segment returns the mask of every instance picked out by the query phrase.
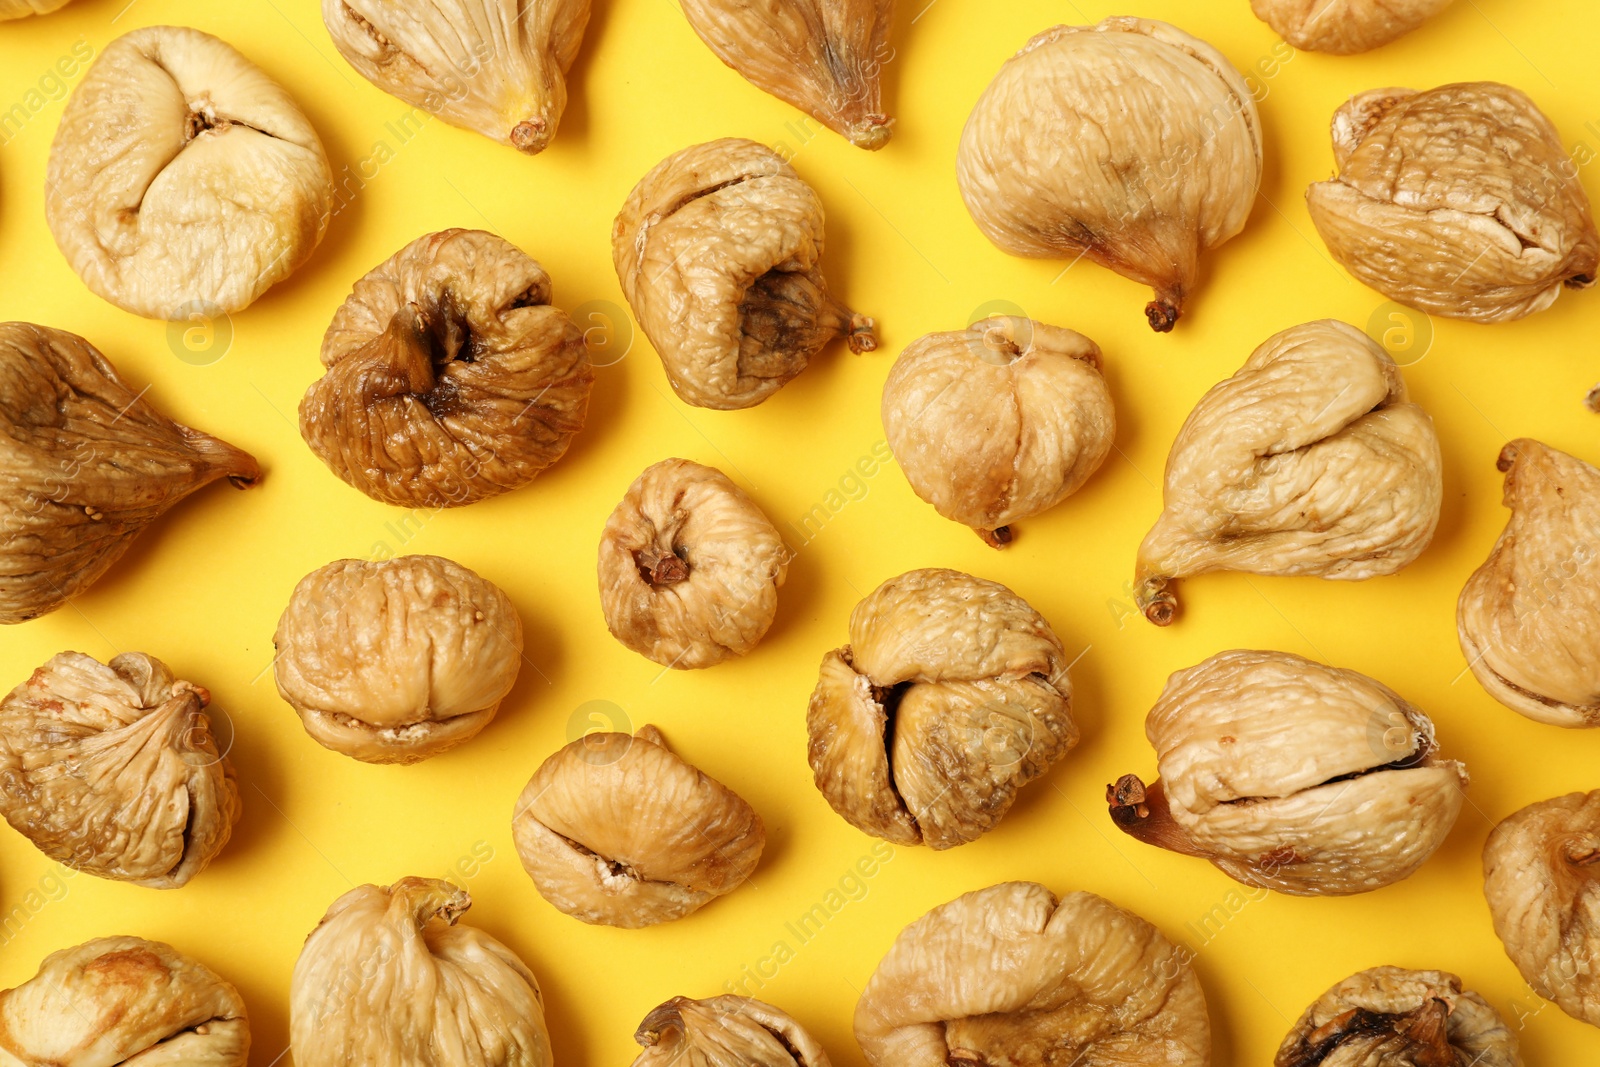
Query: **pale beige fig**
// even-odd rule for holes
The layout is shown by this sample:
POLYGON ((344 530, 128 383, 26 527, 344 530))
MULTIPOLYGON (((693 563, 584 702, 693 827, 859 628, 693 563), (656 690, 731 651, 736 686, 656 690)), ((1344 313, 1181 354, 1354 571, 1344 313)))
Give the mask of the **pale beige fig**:
POLYGON ((881 109, 880 71, 893 55, 887 43, 893 12, 893 0, 771 0, 757 5, 744 0, 680 0, 691 27, 718 58, 757 87, 801 109, 859 147, 876 151, 890 140, 892 121, 881 109))
POLYGON ((1451 4, 1454 0, 1250 0, 1254 14, 1296 48, 1338 55, 1358 54, 1383 46, 1410 32, 1451 4))
POLYGON ((1149 785, 1128 774, 1106 789, 1111 818, 1123 831, 1149 844, 1208 860, 1236 881, 1294 895, 1346 895, 1378 889, 1411 875, 1442 844, 1458 816, 1469 780, 1462 763, 1438 758, 1433 725, 1426 715, 1387 687, 1357 672, 1331 667, 1283 652, 1229 651, 1172 675, 1146 721, 1146 734, 1156 752, 1160 778, 1149 785))
POLYGON ((1009 315, 975 323, 963 331, 925 335, 900 355, 885 382, 880 410, 887 441, 914 491, 945 517, 973 528, 986 543, 999 548, 1013 539, 1012 524, 1053 507, 1081 487, 1109 455, 1116 431, 1112 397, 1101 373, 1101 351, 1095 343, 1077 332, 1009 315))
POLYGON ((552 305, 551 280, 539 263, 503 239, 484 231, 452 229, 420 237, 358 281, 329 326, 320 351, 325 374, 308 388, 298 411, 301 434, 313 451, 344 481, 380 502, 411 508, 441 508, 468 504, 520 487, 561 458, 585 421, 593 377, 582 333, 565 313, 552 305))
POLYGON ((861 831, 897 844, 946 849, 974 840, 1000 823, 1024 785, 1043 774, 1075 746, 1080 733, 1071 713, 1071 686, 1062 645, 1045 620, 1025 601, 1003 585, 949 569, 922 569, 888 580, 855 607, 849 622, 850 644, 825 655, 808 710, 809 760, 818 789, 838 814, 861 831))
POLYGON ((554 136, 567 101, 566 74, 578 52, 591 13, 589 0, 322 0, 322 16, 335 46, 356 71, 384 91, 443 120, 533 155, 543 150, 554 136))
POLYGON ((106 46, 69 98, 49 156, 45 218, 65 258, 93 292, 126 311, 155 319, 186 320, 195 313, 213 316, 243 309, 306 261, 321 240, 334 208, 333 175, 319 137, 293 99, 261 70, 224 41, 187 27, 155 26, 134 30, 106 46))
POLYGON ((46 14, 62 8, 71 0, 0 0, 0 22, 40 14, 46 14))
POLYGON ((700 669, 750 652, 772 625, 790 554, 778 531, 751 498, 719 470, 676 457, 656 463, 643 472, 608 519, 600 540, 598 569, 601 605, 607 628, 626 647, 662 665, 677 669, 700 669))
POLYGON ((1411 970, 1384 965, 1362 971, 1334 985, 1303 1013, 1280 1045, 1273 1067, 1522 1067, 1518 1040, 1499 1013, 1477 993, 1464 990, 1460 977, 1447 972, 1411 970))
POLYGON ((660 357, 673 390, 686 403, 716 409, 746 408, 759 403, 800 373, 830 341, 843 336, 854 353, 876 348, 873 319, 854 313, 831 296, 820 267, 824 238, 824 211, 816 192, 772 149, 745 139, 727 138, 683 149, 657 165, 633 189, 615 221, 612 234, 613 262, 623 291, 642 330, 660 357))
POLYGON ((191 493, 224 477, 239 489, 254 485, 262 473, 254 458, 236 447, 166 418, 144 399, 146 389, 131 388, 97 349, 75 334, 25 323, 0 323, 0 496, 0 623, 17 623, 46 614, 91 586, 119 559, 139 533, 191 493))
POLYGON ((1058 900, 1044 885, 1011 881, 966 894, 932 910, 903 929, 871 977, 855 1009, 854 1030, 869 1067, 1039 1067, 1074 1064, 1206 1067, 1210 1062, 1210 1029, 1204 994, 1189 961, 1192 956, 1143 919, 1090 892, 1073 892, 1058 900))
POLYGON ((549 1067, 552 1059, 542 994, 535 976, 511 949, 485 933, 456 922, 473 904, 466 890, 436 879, 406 877, 388 887, 361 885, 338 898, 306 940, 292 973, 290 996, 290 1039, 293 1062, 299 1067, 549 1067))
POLYGON ((797 1021, 779 1009, 756 999, 734 995, 725 995, 704 1000, 676 997, 653 1009, 641 1023, 634 1036, 643 1049, 632 1067, 831 1067, 831 1061, 819 1044, 797 1021))
POLYGON ((762 819, 740 796, 673 754, 659 730, 648 725, 635 734, 594 732, 567 745, 544 762, 519 796, 512 820, 513 840, 524 867, 542 896, 560 911, 588 923, 635 929, 681 918, 744 883, 755 870, 766 840, 762 819))
POLYGON ((1399 369, 1383 349, 1348 323, 1324 320, 1287 329, 1260 345, 1237 373, 1202 396, 1178 433, 1168 457, 1163 488, 1163 512, 1139 548, 1134 581, 1137 606, 1152 623, 1168 626, 1178 614, 1174 580, 1223 569, 1265 575, 1308 575, 1351 581, 1392 574, 1416 559, 1433 540, 1443 499, 1441 450, 1432 419, 1410 399, 1399 369))
POLYGON ((1002 68, 973 109, 959 142, 958 179, 965 204, 981 231, 1002 250, 1017 256, 1091 260, 1154 290, 1156 298, 1144 309, 1152 330, 1171 331, 1197 283, 1199 256, 1242 232, 1256 199, 1263 166, 1261 129, 1254 99, 1242 75, 1214 47, 1164 22, 1116 16, 1093 26, 1059 26, 1037 35, 1002 68))
POLYGON ((517 611, 501 588, 455 562, 437 556, 416 555, 381 561, 339 560, 313 571, 298 583, 274 633, 274 673, 279 694, 297 711, 308 734, 325 747, 365 762, 410 764, 435 755, 475 737, 492 719, 514 682, 522 661, 523 631, 517 611))
POLYGON ((1586 192, 1553 124, 1523 92, 1500 83, 1457 83, 1425 91, 1397 88, 1376 89, 1353 97, 1334 114, 1332 135, 1337 177, 1310 185, 1306 195, 1310 216, 1332 255, 1358 280, 1394 300, 1431 314, 1485 323, 1512 321, 1548 308, 1565 288, 1584 289, 1594 285, 1600 261, 1600 242, 1586 192))

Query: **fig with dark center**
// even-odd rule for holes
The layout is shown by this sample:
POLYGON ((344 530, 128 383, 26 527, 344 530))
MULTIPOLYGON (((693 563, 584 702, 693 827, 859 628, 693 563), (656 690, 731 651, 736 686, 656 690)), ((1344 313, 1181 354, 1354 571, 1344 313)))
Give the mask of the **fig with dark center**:
POLYGON ((724 995, 703 1000, 675 997, 652 1010, 640 1024, 634 1038, 643 1049, 632 1067, 831 1067, 830 1058, 810 1034, 788 1014, 759 1000, 735 995, 724 995))

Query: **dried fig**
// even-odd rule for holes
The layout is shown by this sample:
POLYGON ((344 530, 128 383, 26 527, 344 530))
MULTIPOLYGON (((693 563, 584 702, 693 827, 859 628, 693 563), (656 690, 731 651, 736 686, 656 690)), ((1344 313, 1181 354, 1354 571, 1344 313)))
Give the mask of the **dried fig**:
POLYGON ((1242 76, 1215 48, 1164 22, 1115 16, 1094 26, 1059 26, 1039 34, 1002 68, 973 109, 959 143, 958 176, 963 199, 980 230, 1003 251, 1020 256, 1092 260, 1156 291, 1145 313, 1153 330, 1172 330, 1198 278, 1198 256, 1241 232, 1256 199, 1263 163, 1260 125, 1254 100, 1242 76))
POLYGON ((974 840, 1000 823, 1021 788, 1066 755, 1078 743, 1078 729, 1071 713, 1071 686, 1062 645, 1046 621, 1020 597, 1002 585, 948 569, 922 569, 888 580, 855 607, 849 623, 851 643, 826 655, 808 708, 809 760, 819 790, 838 814, 861 831, 897 844, 947 849, 974 840))
POLYGON ((528 967, 506 946, 479 930, 456 923, 473 903, 467 891, 440 880, 407 876, 389 887, 362 885, 338 898, 305 942, 292 974, 290 1005, 291 1052, 295 1067, 347 1067, 354 1064, 417 1067, 550 1067, 552 1060, 541 989, 528 967))
POLYGON ((749 140, 726 138, 682 150, 657 165, 636 185, 613 224, 613 260, 623 291, 643 331, 661 358, 670 384, 681 400, 704 408, 733 409, 757 405, 798 374, 828 342, 841 335, 858 354, 876 348, 873 320, 850 311, 830 296, 820 267, 825 218, 818 195, 773 150, 749 140))
POLYGON ((314 452, 343 480, 380 502, 417 509, 466 505, 523 486, 560 458, 585 421, 593 376, 582 334, 565 313, 551 305, 551 281, 540 264, 501 238, 483 231, 452 229, 420 237, 358 281, 328 328, 320 354, 326 373, 308 388, 299 410, 300 433, 314 452))
POLYGON ((153 26, 135 30, 107 45, 69 98, 49 156, 45 218, 65 258, 93 292, 126 311, 152 318, 184 320, 197 303, 209 313, 240 311, 300 266, 319 244, 331 216, 334 196, 332 173, 319 138, 291 96, 226 42, 187 27, 153 26))
POLYGON ((1150 844, 1208 860, 1235 880, 1293 895, 1346 895, 1378 889, 1409 876, 1443 843, 1460 810, 1468 780, 1463 764, 1438 758, 1433 725, 1424 713, 1381 684, 1354 671, 1330 667, 1283 652, 1229 651, 1172 675, 1146 721, 1146 734, 1156 751, 1160 779, 1149 785, 1128 774, 1106 790, 1111 816, 1121 830, 1150 844))
POLYGON ((1338 55, 1358 54, 1383 46, 1410 32, 1451 4, 1454 0, 1250 0, 1254 14, 1296 48, 1338 55))
POLYGON ((761 1001, 742 996, 726 995, 703 1000, 675 997, 652 1010, 641 1023, 634 1038, 644 1049, 632 1067, 677 1067, 681 1064, 696 1067, 832 1067, 829 1057, 806 1030, 785 1012, 761 1001))
POLYGON ((681 918, 744 883, 757 866, 766 838, 761 817, 739 796, 672 753, 658 729, 649 725, 634 734, 594 732, 567 745, 544 762, 519 796, 512 822, 513 839, 522 863, 542 896, 559 910, 587 923, 636 928, 681 918))
POLYGON ((0 0, 0 21, 16 19, 33 15, 50 13, 66 5, 71 0, 0 0))
POLYGON ((623 645, 664 666, 681 669, 703 668, 752 651, 774 621, 778 590, 784 583, 790 554, 775 527, 749 496, 718 470, 683 459, 667 459, 645 469, 610 516, 600 539, 598 567, 601 605, 608 629, 623 645))
POLYGON ((339 560, 314 571, 298 582, 274 635, 274 672, 279 694, 297 711, 309 736, 326 747, 365 762, 409 764, 434 756, 477 735, 490 721, 515 681, 523 651, 522 621, 502 589, 459 564, 437 556, 413 555, 385 561, 339 560))
POLYGON ((0 497, 0 623, 17 623, 53 611, 97 581, 121 556, 138 533, 189 494, 225 476, 240 489, 255 484, 261 473, 252 456, 226 443, 165 418, 143 399, 145 390, 131 390, 101 353, 77 335, 24 323, 0 323, 0 497))
POLYGON ((1334 114, 1332 131, 1337 177, 1310 185, 1306 197, 1311 218, 1333 256, 1358 280, 1394 300, 1432 314, 1487 323, 1516 320, 1551 306, 1564 286, 1580 290, 1595 284, 1600 244, 1587 195, 1552 123, 1525 94, 1507 85, 1485 82, 1448 85, 1426 91, 1397 88, 1376 89, 1353 97, 1334 114))
POLYGON ((1163 512, 1139 548, 1135 577, 1136 601, 1147 618, 1158 625, 1171 624, 1179 607, 1171 584, 1175 579, 1220 570, 1358 580, 1394 573, 1413 561, 1430 543, 1438 522, 1443 495, 1441 450, 1431 418, 1410 400, 1399 370, 1387 353, 1354 327, 1331 319, 1286 329, 1259 346, 1236 375, 1212 388, 1197 404, 1178 433, 1166 463, 1163 512))
POLYGON ((1013 538, 1012 523, 1050 509, 1082 486, 1109 454, 1116 431, 1112 399, 1101 373, 1101 352, 1095 343, 1077 332, 1018 317, 997 317, 956 332, 925 335, 900 354, 884 385, 881 413, 888 443, 914 491, 943 516, 973 528, 988 544, 999 548, 1013 538))
POLYGON ((322 15, 336 48, 357 72, 384 91, 443 120, 533 155, 543 150, 554 135, 567 101, 565 75, 577 55, 590 14, 589 0, 322 0, 322 15))
POLYGON ((936 908, 903 929, 871 977, 855 1011, 854 1030, 869 1067, 945 1067, 1146 1064, 1168 1067, 1207 1067, 1210 1061, 1210 1031, 1204 996, 1187 953, 1148 922, 1089 892, 1073 892, 1059 900, 1041 884, 1011 881, 966 894, 936 908))
POLYGON ((745 0, 682 0, 682 8, 691 26, 717 57, 760 89, 799 108, 858 146, 872 151, 883 147, 890 138, 892 121, 882 110, 879 74, 888 57, 887 38, 892 20, 893 0, 779 0, 755 5, 745 0))

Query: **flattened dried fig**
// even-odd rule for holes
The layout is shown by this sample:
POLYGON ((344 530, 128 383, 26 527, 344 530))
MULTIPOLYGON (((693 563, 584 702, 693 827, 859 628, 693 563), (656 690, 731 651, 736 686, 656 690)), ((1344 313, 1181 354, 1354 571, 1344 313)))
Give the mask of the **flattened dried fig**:
POLYGON ((0 0, 0 21, 16 19, 33 15, 50 13, 66 5, 71 0, 0 0))
POLYGON ((727 138, 684 149, 655 166, 634 188, 615 221, 612 237, 613 260, 623 291, 641 327, 662 360, 670 384, 681 400, 704 408, 733 409, 757 405, 798 374, 829 341, 842 336, 857 353, 876 348, 873 320, 850 311, 830 296, 820 266, 824 234, 824 212, 817 194, 771 149, 746 139, 727 138))
POLYGON ((1173 443, 1165 471, 1163 512, 1140 546, 1135 576, 1137 604, 1157 626, 1172 623, 1178 609, 1173 579, 1220 570, 1358 580, 1394 573, 1413 561, 1432 542, 1443 496, 1441 450, 1431 418, 1410 400, 1398 367, 1369 337, 1345 323, 1323 319, 1283 331, 1259 346, 1236 375, 1212 388, 1196 405, 1173 443))
POLYGON ((1381 684, 1354 671, 1330 667, 1283 652, 1229 651, 1172 675, 1146 721, 1146 734, 1157 754, 1160 779, 1148 786, 1131 774, 1106 789, 1111 816, 1121 830, 1150 844, 1208 860, 1235 880, 1293 895, 1346 895, 1378 889, 1409 876, 1444 842, 1460 810, 1468 780, 1462 763, 1437 758, 1433 724, 1424 713, 1381 684))
POLYGON ((588 923, 633 928, 679 919, 743 884, 756 868, 766 839, 761 817, 738 795, 671 752, 659 730, 647 725, 636 734, 594 733, 566 745, 543 763, 519 796, 512 822, 513 839, 521 861, 542 896, 560 911, 588 923))
POLYGON ((129 388, 102 354, 77 335, 24 323, 0 323, 0 535, 0 623, 18 623, 54 610, 101 578, 144 528, 192 492, 225 476, 239 489, 255 484, 261 473, 253 457, 233 446, 164 417, 143 399, 144 391, 129 388))
POLYGON ((675 997, 652 1010, 641 1023, 634 1038, 644 1049, 632 1067, 677 1067, 681 1064, 696 1067, 832 1067, 828 1055, 805 1029, 785 1012, 761 1001, 733 994, 703 1000, 675 997))
POLYGON ((884 385, 881 413, 888 443, 914 491, 945 517, 971 527, 988 543, 998 548, 1012 540, 1012 523, 1045 511, 1075 492, 1099 467, 1111 449, 1116 429, 1111 395, 1100 372, 1102 354, 1093 341, 1076 332, 1018 317, 995 317, 958 332, 925 335, 900 354, 884 385))
POLYGON ((1213 47, 1164 22, 1116 16, 1093 26, 1059 26, 1037 35, 1001 69, 970 115, 960 141, 958 175, 963 200, 981 231, 1002 250, 1017 256, 1092 260, 1156 291, 1145 313, 1153 330, 1171 331, 1198 279, 1198 256, 1241 232, 1256 200, 1263 164, 1260 125, 1253 96, 1239 72, 1213 47))
POLYGON ((107 45, 69 98, 49 156, 45 208, 47 222, 65 258, 93 292, 126 311, 152 318, 184 319, 195 303, 229 312, 241 310, 300 266, 319 244, 331 216, 334 194, 331 170, 319 138, 291 96, 226 42, 187 27, 155 26, 137 29, 107 45))
POLYGON ((682 0, 682 7, 691 26, 718 58, 759 88, 803 110, 859 147, 876 151, 890 140, 892 120, 882 111, 879 75, 889 53, 887 43, 893 8, 892 0, 776 0, 758 5, 743 0, 682 0))
POLYGON ((608 629, 623 645, 664 666, 680 669, 704 668, 753 650, 775 618, 778 590, 784 583, 790 554, 776 528, 748 495, 718 470, 683 459, 667 459, 645 469, 610 516, 601 537, 598 566, 601 606, 608 629))
POLYGON ((1510 86, 1484 82, 1447 85, 1423 92, 1395 87, 1356 95, 1335 113, 1332 130, 1337 177, 1310 185, 1306 197, 1311 218, 1334 257, 1360 281, 1392 299, 1432 314, 1487 323, 1516 320, 1551 306, 1564 287, 1582 290, 1594 284, 1600 260, 1600 242, 1586 192, 1553 124, 1525 94, 1510 86))
POLYGON ((1296 48, 1339 55, 1363 53, 1389 43, 1410 32, 1451 4, 1454 0, 1250 0, 1254 14, 1296 48))
POLYGON ((452 229, 420 237, 358 281, 328 328, 320 355, 327 373, 309 387, 299 409, 300 430, 308 445, 339 477, 376 500, 405 507, 440 508, 471 503, 523 486, 560 458, 584 423, 593 377, 581 331, 551 301, 551 280, 540 264, 503 239, 483 231, 452 229))
POLYGON ((869 1067, 1042 1067, 1073 1064, 1159 1064, 1163 1067, 1207 1067, 1210 1061, 1210 1031, 1204 995, 1186 953, 1145 920, 1087 891, 1070 893, 1059 900, 1042 884, 1011 881, 968 893, 927 913, 903 929, 870 979, 855 1011, 854 1030, 869 1067))
POLYGON ((488 724, 515 681, 522 657, 523 636, 520 618, 505 592, 469 569, 441 557, 417 555, 382 561, 338 560, 310 573, 298 583, 274 633, 274 674, 279 693, 298 713, 308 734, 323 746, 365 762, 409 764, 428 758, 472 738, 488 724))
POLYGON ((1071 686, 1062 645, 1045 620, 1020 597, 1002 585, 948 569, 922 569, 888 580, 855 607, 849 623, 851 643, 826 655, 808 708, 809 760, 818 788, 836 812, 859 830, 894 843, 946 849, 974 840, 1000 823, 1021 788, 1066 755, 1078 742, 1078 728, 1071 715, 1071 686))

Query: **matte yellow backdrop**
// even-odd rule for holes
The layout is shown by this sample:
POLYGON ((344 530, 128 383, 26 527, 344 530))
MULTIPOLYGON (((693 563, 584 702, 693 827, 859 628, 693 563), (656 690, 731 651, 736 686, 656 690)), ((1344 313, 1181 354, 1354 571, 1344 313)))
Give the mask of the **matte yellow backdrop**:
MULTIPOLYGON (((1327 120, 1349 94, 1374 87, 1495 78, 1528 91, 1582 161, 1600 153, 1599 14, 1590 0, 1463 0, 1399 44, 1353 59, 1293 53, 1238 0, 1145 0, 1125 6, 1082 0, 902 0, 883 77, 895 138, 881 153, 864 153, 727 69, 696 39, 673 0, 600 0, 570 80, 572 100, 552 148, 534 159, 418 114, 357 76, 331 47, 315 0, 78 0, 59 13, 0 27, 0 315, 82 332, 163 412, 253 451, 267 472, 259 489, 208 488, 147 532, 104 581, 60 611, 0 633, 0 683, 7 689, 57 651, 148 651, 207 688, 240 779, 245 813, 227 850, 187 888, 166 893, 61 873, 15 832, 0 829, 0 986, 28 979, 45 954, 99 934, 128 933, 171 942, 236 982, 248 1002, 259 1066, 286 1053, 289 977, 303 939, 338 894, 412 874, 456 878, 475 901, 464 920, 507 942, 540 976, 561 1067, 628 1063, 640 1017, 670 995, 711 996, 737 986, 787 1009, 819 1037, 840 1067, 862 1063, 849 1024, 858 992, 902 925, 960 893, 1009 878, 1095 891, 1144 916, 1193 949, 1211 1010, 1217 1065, 1265 1064, 1301 1009, 1337 979, 1378 963, 1453 970, 1520 1027, 1529 1064, 1597 1062, 1600 1034, 1535 997, 1502 953, 1481 895, 1480 847, 1492 823, 1531 801, 1600 785, 1600 735, 1538 725, 1496 704, 1466 672, 1454 631, 1455 597, 1504 524, 1495 456, 1508 439, 1525 434, 1600 461, 1600 421, 1580 401, 1599 374, 1600 292, 1565 294, 1548 313, 1493 328, 1405 316, 1333 265, 1305 213, 1304 187, 1332 173, 1327 120), (958 135, 971 106, 1004 59, 1042 28, 1114 14, 1167 18, 1221 48, 1257 88, 1266 140, 1265 184, 1246 232, 1206 259, 1204 280, 1173 335, 1152 335, 1141 313, 1148 291, 1093 265, 1014 260, 990 246, 966 216, 953 175, 958 135), (115 36, 161 22, 193 25, 228 40, 293 92, 321 134, 341 183, 341 207, 317 253, 297 274, 208 335, 129 316, 90 294, 59 255, 43 220, 43 169, 67 88, 115 36), (1370 673, 1430 712, 1446 753, 1470 767, 1469 803, 1443 849, 1409 881, 1352 899, 1298 899, 1247 891, 1208 865, 1127 840, 1108 821, 1102 791, 1122 772, 1154 773, 1141 723, 1169 673, 1233 647, 1281 649, 1370 673), (1133 612, 1129 591, 1135 546, 1160 509, 1159 483, 1169 442, 1196 399, 1278 329, 1328 315, 1388 334, 1417 400, 1434 416, 1444 445, 1446 502, 1434 546, 1402 574, 1361 584, 1219 575, 1184 582, 1181 622, 1159 631, 1133 612), (330 316, 358 277, 421 233, 453 226, 489 228, 530 252, 554 276, 556 304, 584 319, 600 362, 588 424, 562 463, 522 490, 463 509, 431 514, 382 506, 341 483, 302 444, 294 420, 330 316), (938 564, 1008 583, 1050 619, 1070 653, 1082 743, 980 841, 947 853, 883 846, 842 822, 815 791, 805 759, 804 711, 822 653, 844 642, 851 606, 888 576, 938 564), (779 145, 827 205, 827 274, 843 301, 880 322, 881 351, 856 357, 837 344, 766 404, 727 414, 682 405, 626 311, 610 262, 610 223, 633 183, 668 152, 728 134, 779 145), (317 746, 275 692, 270 669, 274 625, 297 579, 331 559, 418 552, 448 555, 504 587, 523 613, 528 661, 495 722, 472 743, 416 767, 368 767, 317 746), (915 337, 1006 307, 1087 333, 1102 345, 1120 422, 1116 452, 1084 489, 996 552, 919 501, 883 452, 879 389, 896 354, 915 337), (753 882, 683 921, 635 932, 585 926, 546 905, 520 867, 508 830, 514 798, 539 762, 586 728, 658 724, 682 755, 747 798, 766 818, 770 845, 753 882), (702 672, 667 672, 616 644, 601 621, 594 572, 596 539, 608 513, 644 466, 672 455, 716 465, 749 490, 796 549, 773 631, 749 657, 702 672)), ((1591 197, 1600 192, 1600 164, 1581 168, 1591 197)))

